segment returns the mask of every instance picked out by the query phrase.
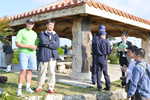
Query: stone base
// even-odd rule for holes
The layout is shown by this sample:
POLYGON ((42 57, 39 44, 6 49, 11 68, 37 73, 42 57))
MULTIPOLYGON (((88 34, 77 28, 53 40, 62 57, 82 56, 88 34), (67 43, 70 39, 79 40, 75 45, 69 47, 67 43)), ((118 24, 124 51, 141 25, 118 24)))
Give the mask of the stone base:
POLYGON ((90 72, 88 73, 82 73, 76 72, 72 72, 70 75, 71 79, 79 80, 84 81, 91 81, 91 73, 90 72))
POLYGON ((103 93, 99 92, 95 94, 87 94, 73 95, 69 95, 55 94, 46 95, 42 97, 43 96, 29 96, 24 99, 27 100, 126 100, 126 92, 122 90, 115 90, 117 91, 109 92, 105 92, 103 93))

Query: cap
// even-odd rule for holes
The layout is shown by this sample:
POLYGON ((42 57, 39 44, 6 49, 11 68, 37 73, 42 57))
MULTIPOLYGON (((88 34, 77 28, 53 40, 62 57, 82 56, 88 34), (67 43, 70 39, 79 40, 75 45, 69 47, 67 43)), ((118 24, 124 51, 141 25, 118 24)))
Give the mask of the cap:
POLYGON ((34 23, 33 19, 28 19, 27 18, 26 23, 30 23, 34 24, 34 23))
POLYGON ((103 35, 107 34, 106 29, 107 28, 103 25, 100 25, 99 28, 99 33, 98 31, 99 35, 103 35))

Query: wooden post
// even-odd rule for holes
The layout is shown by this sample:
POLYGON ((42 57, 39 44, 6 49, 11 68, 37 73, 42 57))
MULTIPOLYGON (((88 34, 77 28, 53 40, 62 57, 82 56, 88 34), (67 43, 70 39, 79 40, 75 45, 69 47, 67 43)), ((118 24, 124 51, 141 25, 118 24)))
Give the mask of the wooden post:
POLYGON ((86 17, 82 16, 84 17, 76 17, 74 18, 72 30, 73 38, 72 44, 73 48, 73 54, 72 71, 72 75, 71 73, 72 78, 79 79, 83 79, 87 80, 91 79, 90 70, 90 68, 92 60, 91 51, 91 39, 92 41, 91 36, 92 36, 91 31, 91 22, 89 18, 85 16, 86 17))

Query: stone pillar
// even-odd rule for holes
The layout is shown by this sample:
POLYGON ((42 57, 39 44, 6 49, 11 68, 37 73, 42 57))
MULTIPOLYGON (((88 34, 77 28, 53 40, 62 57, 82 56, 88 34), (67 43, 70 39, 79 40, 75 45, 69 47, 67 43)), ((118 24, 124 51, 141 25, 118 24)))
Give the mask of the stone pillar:
POLYGON ((147 36, 147 39, 142 39, 142 48, 145 49, 146 54, 145 57, 146 60, 149 64, 150 62, 150 36, 147 36))
POLYGON ((74 17, 72 30, 73 38, 72 44, 73 48, 73 55, 72 70, 71 77, 75 79, 88 80, 92 79, 91 78, 90 72, 90 68, 92 60, 91 51, 91 39, 92 41, 91 36, 92 36, 91 31, 91 22, 89 18, 87 17, 76 17, 75 19, 74 17))

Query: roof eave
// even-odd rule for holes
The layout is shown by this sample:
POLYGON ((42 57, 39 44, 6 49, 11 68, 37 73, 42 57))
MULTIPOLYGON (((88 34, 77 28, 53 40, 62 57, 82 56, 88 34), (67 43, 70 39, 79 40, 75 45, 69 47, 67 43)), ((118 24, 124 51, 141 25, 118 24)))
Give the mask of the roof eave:
POLYGON ((14 20, 10 22, 10 26, 16 26, 20 25, 25 24, 25 21, 30 18, 31 18, 36 22, 49 19, 58 18, 68 16, 72 16, 80 14, 84 14, 85 12, 85 5, 81 5, 77 6, 69 8, 61 9, 53 11, 48 12, 35 15, 27 17, 26 17, 19 19, 14 20))
POLYGON ((127 24, 141 28, 143 28, 147 30, 150 30, 150 25, 148 24, 143 23, 138 21, 132 20, 128 18, 121 16, 117 15, 113 13, 108 12, 104 10, 98 9, 94 7, 90 6, 87 4, 86 5, 86 9, 85 7, 86 12, 84 13, 96 16, 103 17, 103 18, 112 20, 127 24))

